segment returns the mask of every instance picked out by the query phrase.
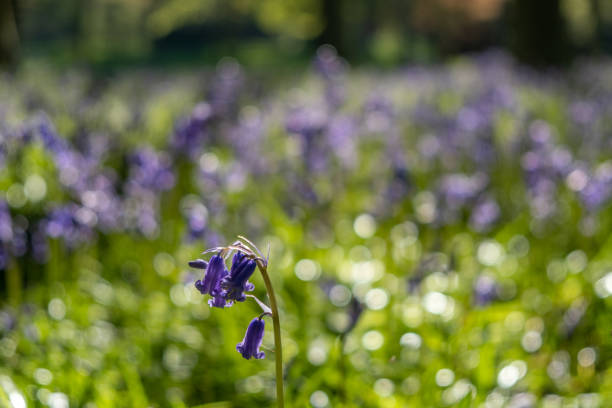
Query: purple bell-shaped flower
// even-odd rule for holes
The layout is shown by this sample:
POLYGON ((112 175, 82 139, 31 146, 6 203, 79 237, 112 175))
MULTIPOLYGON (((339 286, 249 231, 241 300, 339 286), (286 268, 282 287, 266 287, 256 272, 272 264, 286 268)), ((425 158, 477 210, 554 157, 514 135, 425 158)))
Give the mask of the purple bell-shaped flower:
POLYGON ((264 320, 259 318, 254 318, 250 323, 248 327, 243 341, 237 344, 236 348, 238 352, 240 352, 245 359, 255 358, 256 359, 263 359, 265 355, 264 351, 259 351, 263 338, 265 326, 264 320))
POLYGON ((228 276, 225 277, 221 283, 221 287, 225 292, 225 299, 228 301, 244 301, 246 298, 245 291, 251 291, 254 289, 254 285, 250 282, 248 280, 256 269, 256 262, 238 251, 234 256, 232 261, 232 265, 228 276))
MULTIPOLYGON (((209 294, 215 299, 209 301, 209 305, 216 307, 225 307, 225 294, 221 287, 221 282, 228 274, 223 257, 219 255, 214 255, 210 260, 206 266, 206 273, 203 280, 196 280, 195 285, 202 295, 209 294)), ((197 268, 204 266, 201 260, 197 260, 190 263, 191 266, 197 268)))

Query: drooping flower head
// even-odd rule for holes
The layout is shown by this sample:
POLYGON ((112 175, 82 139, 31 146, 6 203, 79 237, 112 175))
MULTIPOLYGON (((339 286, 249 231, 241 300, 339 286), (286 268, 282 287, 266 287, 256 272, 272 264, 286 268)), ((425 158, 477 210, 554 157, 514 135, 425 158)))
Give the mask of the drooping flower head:
POLYGON ((264 315, 273 316, 278 313, 273 299, 273 292, 271 292, 271 307, 255 297, 244 293, 254 290, 254 285, 248 280, 253 274, 255 269, 259 267, 265 279, 267 275, 267 259, 255 245, 242 236, 238 236, 239 240, 228 246, 219 246, 207 250, 202 253, 217 253, 207 262, 200 258, 188 263, 193 268, 206 270, 204 278, 195 282, 195 286, 201 294, 213 296, 207 303, 212 307, 224 308, 232 306, 236 301, 241 302, 246 300, 247 296, 253 298, 263 311, 261 315, 250 322, 245 335, 243 341, 237 344, 236 349, 246 359, 261 359, 265 357, 265 353, 258 350, 262 343, 265 324, 263 320, 264 315), (225 259, 232 251, 234 254, 230 270, 226 270, 225 259))
POLYGON ((237 252, 234 256, 232 261, 232 265, 228 276, 225 277, 221 283, 221 286, 225 292, 225 299, 228 301, 244 301, 246 298, 245 291, 251 291, 254 289, 254 285, 250 282, 248 280, 256 269, 256 262, 241 252, 237 252))
MULTIPOLYGON (((197 280, 195 283, 195 287, 204 295, 209 294, 215 298, 214 301, 209 301, 209 305, 217 307, 225 307, 225 299, 223 291, 221 288, 221 282, 228 274, 223 257, 219 255, 214 255, 210 260, 206 266, 206 273, 203 280, 197 280)), ((200 268, 206 262, 201 260, 198 260, 190 262, 190 266, 200 268)))
POLYGON ((264 320, 258 317, 253 319, 250 323, 248 327, 243 341, 237 344, 236 348, 238 352, 240 352, 245 359, 255 358, 256 359, 263 359, 265 355, 264 351, 259 351, 259 347, 261 346, 263 338, 265 326, 264 320))

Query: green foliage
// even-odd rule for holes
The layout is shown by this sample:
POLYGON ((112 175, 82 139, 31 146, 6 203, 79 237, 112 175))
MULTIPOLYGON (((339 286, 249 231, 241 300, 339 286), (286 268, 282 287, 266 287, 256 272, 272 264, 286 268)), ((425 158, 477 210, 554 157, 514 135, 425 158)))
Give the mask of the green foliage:
MULTIPOLYGON (((386 133, 369 132, 356 148, 358 166, 349 170, 334 161, 326 172, 318 173, 302 168, 295 138, 284 131, 282 115, 296 96, 315 101, 322 83, 314 77, 263 78, 261 83, 272 84, 266 93, 254 92, 241 100, 237 118, 259 113, 271 119, 259 146, 269 171, 262 177, 253 173, 243 174, 242 183, 209 186, 201 177, 201 167, 213 163, 224 182, 238 164, 235 150, 221 139, 207 144, 194 163, 186 159, 176 167, 177 185, 161 195, 159 234, 150 239, 135 233, 99 233, 94 241, 71 249, 58 239, 50 239, 48 263, 42 265, 19 257, 6 273, 24 276, 19 297, 3 304, 0 326, 0 406, 18 406, 19 397, 32 406, 127 407, 182 407, 205 408, 272 406, 274 373, 271 331, 264 338, 265 361, 244 361, 235 349, 250 319, 259 312, 252 302, 222 311, 210 308, 191 284, 196 278, 186 265, 210 243, 185 240, 186 224, 181 212, 187 196, 212 206, 217 198, 225 207, 207 226, 230 240, 239 233, 250 236, 263 250, 270 244, 270 273, 281 303, 288 406, 321 406, 362 407, 440 406, 447 407, 509 406, 529 394, 539 403, 603 408, 612 404, 611 298, 595 291, 612 266, 611 207, 587 215, 575 194, 561 182, 556 216, 545 221, 533 219, 514 142, 527 130, 523 117, 545 120, 558 131, 557 138, 569 145, 578 144, 567 117, 568 101, 563 84, 535 89, 530 81, 514 83, 521 118, 504 109, 494 114, 491 132, 497 158, 488 175, 504 216, 488 231, 477 232, 468 223, 471 207, 458 215, 456 221, 437 225, 427 216, 441 174, 473 171, 472 151, 456 152, 455 161, 435 162, 419 155, 415 147, 432 130, 409 119, 408 113, 420 103, 452 117, 472 98, 482 79, 470 60, 440 68, 450 83, 358 72, 348 74, 346 114, 359 114, 374 87, 389 97, 397 107, 399 135, 410 163, 414 188, 395 202, 386 199, 384 181, 390 179, 386 133), (499 283, 499 298, 486 305, 475 305, 474 285, 483 274, 499 283), (300 173, 321 201, 308 203, 291 186, 286 169, 300 173), (350 314, 345 303, 354 296, 365 308, 353 329, 344 333, 350 314), (582 317, 571 333, 563 330, 564 317, 582 310, 582 317), (583 228, 586 215, 593 217, 590 232, 583 228), (327 294, 325 284, 335 287, 337 297, 327 294), (3 322, 15 318, 14 328, 3 322)), ((174 125, 204 95, 209 73, 162 74, 143 72, 118 74, 91 97, 92 89, 99 89, 95 79, 78 73, 59 75, 28 67, 14 83, 0 83, 7 128, 23 122, 39 109, 45 109, 64 138, 77 140, 81 133, 107 132, 112 142, 105 163, 122 175, 126 152, 138 145, 164 148, 174 125)), ((13 212, 36 221, 48 205, 67 200, 48 152, 34 143, 0 172, 0 187, 13 212), (41 198, 24 190, 32 176, 41 177, 47 190, 41 198)), ((606 151, 588 152, 594 164, 607 159, 606 151)), ((265 297, 263 282, 255 276, 256 296, 265 297)), ((15 295, 7 283, 2 294, 15 295)), ((600 124, 609 132, 609 119, 600 124)))

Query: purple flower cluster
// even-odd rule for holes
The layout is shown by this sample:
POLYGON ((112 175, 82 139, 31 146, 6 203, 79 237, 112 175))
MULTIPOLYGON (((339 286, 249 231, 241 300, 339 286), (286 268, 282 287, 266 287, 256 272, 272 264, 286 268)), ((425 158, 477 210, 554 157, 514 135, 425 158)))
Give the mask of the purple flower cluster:
POLYGON ((47 259, 47 239, 61 239, 69 249, 93 242, 98 233, 137 231, 147 237, 154 237, 158 230, 160 193, 173 188, 175 180, 173 158, 163 153, 159 153, 150 148, 138 149, 126 155, 128 165, 127 178, 122 182, 116 169, 107 163, 111 145, 106 137, 97 133, 79 135, 74 141, 70 141, 57 133, 49 118, 43 114, 39 114, 17 127, 7 127, 6 136, 0 139, 0 150, 3 154, 3 165, 20 166, 19 160, 24 153, 41 145, 54 165, 57 176, 56 186, 46 187, 55 180, 45 177, 43 189, 52 197, 34 210, 28 209, 11 220, 7 206, 4 201, 2 213, 9 215, 2 217, 2 233, 5 239, 11 231, 12 238, 1 245, 2 259, 0 269, 6 268, 8 256, 24 256, 30 248, 33 258, 42 263, 47 259))
MULTIPOLYGON (((224 238, 215 232, 216 224, 234 210, 226 196, 266 184, 290 217, 306 217, 321 208, 336 208, 333 202, 347 196, 356 185, 371 193, 363 209, 382 219, 399 214, 419 219, 414 212, 417 196, 433 197, 434 205, 423 222, 438 227, 464 224, 477 233, 486 233, 527 207, 535 224, 553 221, 567 198, 575 198, 583 217, 597 218, 612 201, 612 175, 608 137, 610 88, 586 83, 570 89, 552 79, 543 82, 541 76, 516 69, 508 58, 496 53, 468 60, 465 65, 426 69, 413 67, 368 79, 367 75, 351 75, 348 65, 333 48, 325 45, 316 52, 308 82, 286 92, 273 93, 248 79, 247 72, 231 59, 223 60, 206 81, 201 98, 175 125, 168 141, 154 148, 144 143, 137 147, 125 147, 116 135, 95 129, 85 119, 75 115, 75 130, 70 139, 60 135, 49 118, 41 113, 16 126, 0 119, 0 166, 15 166, 26 150, 42 147, 54 170, 44 175, 48 186, 46 199, 31 205, 12 207, 11 230, 19 247, 2 252, 15 254, 30 250, 42 261, 47 239, 60 239, 69 247, 95 240, 101 234, 127 232, 155 240, 162 232, 161 214, 189 196, 189 205, 180 205, 185 240, 192 242, 200 240, 212 243, 224 238), (522 102, 522 91, 530 87, 566 102, 567 128, 563 128, 540 107, 522 102), (283 183, 260 183, 276 174, 283 174, 283 183), (175 198, 171 191, 185 195, 175 198)), ((141 109, 134 108, 129 122, 136 124, 143 118, 141 109)), ((257 209, 240 207, 250 221, 257 209)), ((9 181, 23 188, 25 181, 16 176, 9 181)), ((593 81, 606 82, 596 75, 593 81)))
POLYGON ((92 215, 90 214, 83 214, 85 210, 74 204, 53 209, 46 218, 43 224, 47 235, 52 238, 62 238, 69 247, 77 247, 80 243, 88 241, 93 233, 93 229, 87 222, 92 215))
POLYGON ((220 255, 214 255, 207 264, 201 260, 190 263, 191 266, 201 269, 205 266, 205 276, 203 280, 197 280, 194 285, 203 295, 208 294, 214 298, 209 301, 209 305, 222 308, 231 306, 236 301, 242 302, 247 299, 245 292, 249 292, 254 290, 254 285, 248 280, 256 269, 256 262, 240 252, 236 252, 233 258, 231 267, 229 272, 227 271, 223 257, 220 255))
MULTIPOLYGON (((209 306, 220 308, 231 307, 236 301, 244 302, 247 296, 245 292, 250 292, 254 290, 254 286, 249 280, 256 268, 256 261, 238 250, 233 256, 231 268, 227 270, 224 259, 221 253, 212 256, 208 262, 200 259, 189 262, 190 266, 197 269, 205 270, 204 278, 195 282, 196 289, 203 295, 209 295, 213 298, 208 301, 209 306)), ((237 349, 246 360, 252 357, 258 359, 264 358, 265 354, 258 350, 261 344, 264 332, 264 322, 261 315, 250 323, 243 341, 237 345, 237 349)))
POLYGON ((5 201, 0 201, 0 269, 5 269, 7 265, 9 256, 8 251, 9 246, 12 241, 13 235, 12 221, 8 206, 5 201))
POLYGON ((598 166, 594 172, 585 172, 586 180, 584 187, 579 190, 579 196, 585 207, 590 211, 594 211, 609 202, 612 197, 612 162, 604 162, 598 166))
POLYGON ((345 100, 345 85, 343 84, 344 78, 348 65, 337 53, 334 47, 328 45, 324 45, 318 49, 314 62, 314 67, 323 80, 325 85, 325 99, 330 110, 336 110, 341 107, 345 100))
POLYGON ((236 113, 240 96, 244 83, 244 75, 242 68, 238 62, 230 58, 226 58, 219 62, 216 73, 211 82, 211 86, 208 93, 208 99, 214 115, 221 117, 233 117, 236 113))
POLYGON ((156 152, 150 148, 143 148, 134 152, 130 158, 130 173, 126 184, 130 184, 134 188, 144 188, 158 192, 170 190, 175 185, 175 177, 172 167, 172 163, 169 156, 165 154, 156 152))
POLYGON ((212 118, 212 109, 208 103, 202 102, 195 106, 192 111, 190 116, 179 121, 176 125, 171 144, 175 151, 179 152, 191 158, 195 158, 198 151, 201 147, 209 133, 208 126, 212 118))

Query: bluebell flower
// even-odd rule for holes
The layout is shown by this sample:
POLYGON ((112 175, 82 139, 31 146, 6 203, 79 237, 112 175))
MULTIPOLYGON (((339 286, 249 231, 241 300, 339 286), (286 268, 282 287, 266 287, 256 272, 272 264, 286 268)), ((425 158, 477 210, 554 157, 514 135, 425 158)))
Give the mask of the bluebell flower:
POLYGON ((217 71, 211 83, 211 87, 208 93, 207 98, 210 102, 213 114, 220 118, 228 118, 237 113, 238 105, 245 81, 243 70, 238 62, 230 59, 222 61, 217 68, 217 71))
POLYGON ((331 79, 345 73, 347 69, 347 63, 337 54, 337 50, 331 45, 322 45, 317 51, 314 61, 314 67, 321 76, 326 79, 331 79))
POLYGON ((308 140, 321 133, 325 128, 327 126, 328 118, 327 112, 319 108, 302 107, 292 110, 287 117, 285 123, 285 128, 287 132, 300 135, 308 141, 308 140))
POLYGON ((193 261, 189 261, 188 263, 190 267, 198 269, 206 270, 209 263, 202 259, 197 259, 193 261))
POLYGON ((203 280, 196 280, 195 285, 202 295, 209 294, 214 297, 222 296, 222 291, 220 285, 221 280, 228 274, 223 258, 219 255, 214 255, 210 260, 206 268, 205 276, 203 280))
POLYGON ((248 327, 243 341, 237 344, 236 348, 238 352, 240 352, 245 359, 249 359, 252 357, 256 359, 263 359, 265 355, 264 351, 259 351, 264 335, 265 323, 263 319, 258 318, 254 318, 250 323, 248 327))
POLYGON ((499 218, 500 212, 500 208, 495 200, 488 198, 483 201, 477 203, 472 212, 469 222, 471 227, 475 230, 481 232, 485 231, 490 228, 493 223, 499 218))
POLYGON ((71 248, 75 248, 87 241, 93 239, 94 233, 93 228, 80 220, 77 215, 82 213, 84 208, 73 203, 52 209, 43 221, 46 235, 52 238, 62 238, 65 243, 71 248))
POLYGON ((194 208, 189 209, 186 215, 187 221, 188 235, 191 240, 202 239, 206 233, 207 221, 208 214, 206 208, 202 206, 194 206, 194 208))
POLYGON ((66 150, 69 148, 66 142, 58 135, 53 126, 49 118, 45 114, 41 118, 41 122, 38 127, 39 134, 45 148, 54 153, 58 153, 66 150))
POLYGON ((135 151, 129 158, 130 162, 129 178, 127 183, 134 183, 140 187, 154 191, 166 191, 172 188, 175 183, 175 176, 172 169, 172 164, 170 158, 163 153, 159 153, 149 148, 143 148, 135 151))
POLYGON ((248 281, 248 280, 255 270, 256 266, 256 262, 238 251, 233 257, 232 264, 229 275, 224 278, 221 285, 225 292, 225 299, 229 301, 244 301, 246 298, 245 291, 251 291, 254 289, 254 285, 248 281))
POLYGON ((13 237, 13 232, 12 221, 10 211, 8 206, 6 202, 0 199, 0 242, 7 242, 7 243, 11 241, 13 237))
POLYGON ((178 151, 194 158, 202 144, 209 135, 208 126, 213 116, 211 107, 206 103, 201 102, 195 106, 190 116, 178 122, 175 128, 172 145, 178 151))
POLYGON ((485 188, 488 182, 488 177, 483 173, 476 173, 472 175, 468 175, 460 173, 453 173, 443 176, 440 182, 440 192, 446 203, 451 208, 458 208, 477 197, 485 188))
POLYGON ((473 287, 473 300, 476 305, 480 306, 484 306, 489 304, 494 301, 497 297, 498 285, 496 281, 491 277, 486 275, 480 275, 476 280, 473 287))
POLYGON ((225 296, 225 292, 221 290, 221 288, 218 284, 215 292, 216 294, 211 297, 213 298, 208 300, 208 304, 210 307, 214 307, 221 308, 229 307, 234 303, 228 303, 226 300, 225 296))

